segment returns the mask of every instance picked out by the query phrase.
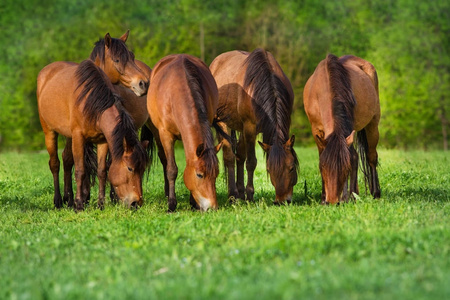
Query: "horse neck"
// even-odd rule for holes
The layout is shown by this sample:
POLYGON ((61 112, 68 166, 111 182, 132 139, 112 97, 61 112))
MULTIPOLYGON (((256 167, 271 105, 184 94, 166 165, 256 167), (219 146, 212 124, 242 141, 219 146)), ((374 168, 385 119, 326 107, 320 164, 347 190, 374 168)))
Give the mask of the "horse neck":
POLYGON ((113 141, 113 133, 114 129, 118 122, 118 118, 119 114, 117 107, 114 105, 109 108, 103 112, 103 113, 99 119, 98 123, 99 127, 106 139, 108 146, 110 150, 114 148, 113 141))

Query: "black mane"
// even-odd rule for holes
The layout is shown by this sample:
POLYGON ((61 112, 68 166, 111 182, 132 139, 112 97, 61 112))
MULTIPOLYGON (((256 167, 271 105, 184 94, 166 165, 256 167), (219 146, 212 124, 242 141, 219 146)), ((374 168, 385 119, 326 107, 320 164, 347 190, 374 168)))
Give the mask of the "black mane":
POLYGON ((247 92, 250 88, 252 99, 252 103, 257 119, 257 131, 262 132, 263 138, 263 142, 270 145, 277 143, 284 143, 288 140, 293 100, 287 88, 279 76, 275 74, 270 63, 265 50, 261 49, 255 49, 247 58, 244 63, 247 67, 244 82, 244 88, 247 92))
MULTIPOLYGON (((266 158, 268 168, 274 172, 282 171, 286 155, 283 146, 289 139, 289 133, 293 100, 289 91, 281 79, 273 70, 266 51, 262 49, 255 49, 247 58, 244 63, 247 67, 244 82, 244 88, 252 96, 252 103, 257 119, 257 132, 262 132, 264 143, 272 146, 269 154, 266 158)), ((297 171, 298 169, 298 160, 295 152, 292 146, 291 151, 297 171)))
POLYGON ((111 89, 111 84, 105 73, 90 60, 85 60, 77 66, 76 75, 78 85, 77 88, 83 87, 77 99, 77 103, 79 106, 83 100, 84 102, 84 107, 83 112, 89 123, 90 122, 96 122, 103 112, 122 99, 119 95, 115 94, 111 89))
POLYGON ((119 113, 113 132, 113 147, 110 151, 114 159, 120 158, 124 154, 125 148, 124 140, 127 148, 134 150, 131 156, 132 164, 136 168, 136 172, 144 172, 148 162, 148 155, 138 139, 135 126, 132 118, 122 106, 123 99, 117 94, 113 92, 111 84, 105 73, 90 60, 84 60, 78 67, 76 71, 76 76, 78 84, 77 89, 83 87, 77 99, 77 105, 84 103, 83 113, 89 123, 96 122, 105 111, 115 105, 119 113))
POLYGON ((201 157, 204 161, 205 165, 205 176, 208 177, 212 176, 217 178, 218 172, 218 161, 214 145, 214 141, 209 122, 207 110, 204 99, 207 97, 203 82, 202 73, 196 65, 188 59, 184 57, 183 63, 187 82, 189 86, 193 100, 194 100, 199 121, 201 128, 201 133, 204 138, 204 150, 201 157))
POLYGON ((329 54, 327 57, 327 66, 332 96, 332 110, 334 121, 334 132, 328 136, 326 142, 326 146, 320 157, 321 163, 330 166, 330 171, 335 174, 339 174, 344 170, 350 168, 351 158, 349 147, 347 145, 346 138, 350 135, 353 130, 354 124, 354 109, 357 104, 352 91, 350 79, 348 72, 336 56, 329 54))

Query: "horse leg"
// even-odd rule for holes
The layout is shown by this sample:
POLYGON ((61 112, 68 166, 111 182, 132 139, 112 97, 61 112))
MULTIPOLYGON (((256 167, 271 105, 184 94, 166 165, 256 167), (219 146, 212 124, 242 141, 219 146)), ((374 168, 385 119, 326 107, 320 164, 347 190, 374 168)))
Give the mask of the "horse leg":
POLYGON ((376 148, 379 140, 378 122, 373 121, 364 129, 366 130, 367 142, 368 146, 367 153, 367 158, 370 170, 369 175, 369 185, 371 194, 375 198, 380 198, 381 194, 380 186, 379 181, 377 170, 378 160, 378 156, 376 148))
POLYGON ((241 199, 245 200, 245 195, 244 174, 244 165, 246 158, 246 145, 245 140, 243 135, 241 135, 239 139, 237 144, 236 155, 236 164, 237 174, 236 183, 238 194, 238 198, 241 199))
POLYGON ((357 178, 358 174, 358 162, 359 158, 358 154, 356 150, 352 145, 350 149, 351 153, 351 168, 352 166, 350 177, 350 196, 353 196, 353 193, 359 195, 358 180, 357 178))
POLYGON ((247 200, 252 201, 254 200, 254 183, 253 185, 254 172, 255 168, 256 170, 257 162, 255 150, 256 134, 256 127, 253 123, 249 125, 244 126, 244 132, 243 132, 246 144, 247 155, 246 166, 248 179, 247 177, 247 183, 246 190, 247 200))
POLYGON ((98 182, 99 188, 98 201, 97 205, 99 209, 103 210, 104 208, 105 198, 105 194, 106 182, 107 172, 106 159, 108 151, 108 147, 107 143, 103 143, 105 144, 98 144, 97 147, 97 161, 98 165, 97 172, 98 182))
POLYGON ((72 151, 72 139, 67 137, 66 144, 64 150, 62 154, 63 161, 64 177, 64 191, 63 202, 67 204, 68 207, 73 207, 74 203, 73 195, 72 174, 74 163, 72 151))
POLYGON ((45 130, 45 144, 50 157, 49 162, 49 166, 53 176, 54 188, 54 200, 53 200, 55 208, 62 208, 62 200, 60 192, 59 181, 60 160, 59 160, 57 151, 58 151, 57 141, 58 135, 55 131, 45 130))
MULTIPOLYGON (((233 145, 227 140, 221 137, 219 142, 223 142, 222 143, 224 166, 227 172, 226 177, 227 175, 228 191, 228 198, 232 201, 238 198, 238 190, 236 185, 235 168, 236 157, 233 151, 233 145)), ((226 126, 222 126, 224 131, 228 133, 226 126)))
POLYGON ((165 196, 168 197, 169 197, 169 183, 167 173, 167 159, 164 151, 164 147, 163 147, 159 138, 157 138, 156 141, 157 146, 158 150, 158 156, 163 167, 164 179, 164 188, 165 196))
POLYGON ((166 159, 166 176, 168 184, 168 212, 174 212, 176 209, 177 203, 175 191, 175 182, 178 174, 178 170, 175 159, 174 150, 174 143, 175 141, 170 133, 161 134, 161 131, 159 135, 161 143, 166 159))
POLYGON ((350 197, 353 197, 353 193, 359 194, 357 179, 358 165, 358 154, 354 147, 351 145, 349 151, 350 149, 351 161, 351 169, 349 177, 350 177, 350 191, 348 188, 348 180, 345 181, 343 192, 342 201, 347 202, 349 201, 350 197))
POLYGON ((84 148, 85 140, 80 132, 72 132, 72 150, 74 159, 75 167, 75 177, 77 185, 76 193, 75 198, 75 210, 84 210, 84 196, 83 185, 85 181, 86 176, 84 162, 84 148))

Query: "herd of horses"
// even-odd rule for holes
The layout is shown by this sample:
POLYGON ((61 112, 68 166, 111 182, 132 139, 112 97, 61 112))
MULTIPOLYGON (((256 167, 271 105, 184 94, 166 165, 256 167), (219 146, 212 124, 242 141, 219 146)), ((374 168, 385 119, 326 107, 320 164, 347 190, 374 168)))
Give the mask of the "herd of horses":
MULTIPOLYGON (((253 200, 254 194, 253 176, 257 163, 255 152, 256 136, 261 133, 263 141, 258 141, 265 154, 266 168, 275 191, 275 204, 291 203, 299 171, 299 162, 294 147, 295 137, 289 135, 294 97, 291 83, 272 54, 262 49, 257 49, 252 52, 232 51, 224 53, 215 58, 209 67, 198 58, 187 54, 176 54, 163 57, 152 69, 135 57, 125 44, 129 35, 129 30, 119 38, 113 38, 108 34, 97 42, 89 58, 79 63, 55 61, 42 69, 37 77, 37 96, 39 115, 49 156, 49 165, 54 180, 54 207, 59 208, 65 205, 82 211, 90 197, 90 191, 93 175, 98 178, 98 208, 104 208, 107 178, 111 185, 111 199, 120 199, 126 206, 137 208, 143 204, 142 177, 151 164, 155 147, 164 172, 165 190, 169 212, 175 211, 177 206, 175 183, 178 173, 174 152, 174 141, 182 139, 186 162, 183 175, 185 185, 190 192, 190 203, 193 208, 204 211, 218 208, 215 183, 219 172, 218 151, 222 149, 228 187, 228 196, 231 200, 242 199, 253 200), (59 180, 58 135, 67 137, 63 154, 64 190, 61 197, 59 180), (73 168, 75 173, 76 189, 74 198, 72 183, 73 168), (247 171, 247 185, 244 176, 244 163, 247 171), (139 139, 137 132, 140 127, 142 132, 139 139), (211 129, 215 129, 217 141, 211 129)), ((304 105, 319 152, 319 166, 322 178, 322 204, 335 204, 349 200, 353 193, 358 194, 358 164, 360 156, 364 177, 374 198, 381 197, 377 169, 378 126, 380 115, 377 73, 371 63, 354 56, 336 57, 330 53, 318 66, 305 85, 303 99, 304 105)))

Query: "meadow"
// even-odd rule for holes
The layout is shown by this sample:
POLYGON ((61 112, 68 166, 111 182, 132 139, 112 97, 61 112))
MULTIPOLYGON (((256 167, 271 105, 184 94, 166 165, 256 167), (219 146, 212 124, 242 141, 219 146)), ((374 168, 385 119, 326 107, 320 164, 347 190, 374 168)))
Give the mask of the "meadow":
MULTIPOLYGON (((184 155, 181 149, 176 150, 179 171, 176 189, 179 203, 176 213, 168 214, 164 192, 161 166, 158 162, 144 182, 144 205, 136 212, 108 202, 103 212, 97 209, 93 200, 84 212, 76 213, 70 209, 54 210, 53 205, 53 185, 46 152, 25 153, 9 152, 0 154, 0 299, 444 299, 450 296, 450 224, 449 220, 450 180, 450 157, 447 152, 379 150, 380 164, 379 170, 382 198, 373 200, 360 180, 360 194, 355 202, 337 206, 320 206, 321 182, 318 167, 318 156, 315 148, 296 148, 300 163, 299 181, 294 190, 293 205, 273 206, 274 190, 266 173, 262 151, 258 148, 258 165, 255 175, 255 202, 250 203, 243 201, 233 204, 227 201, 225 182, 221 174, 216 181, 220 210, 206 213, 191 211, 188 192, 183 183, 184 155)), ((96 199, 96 187, 92 196, 96 199)))

